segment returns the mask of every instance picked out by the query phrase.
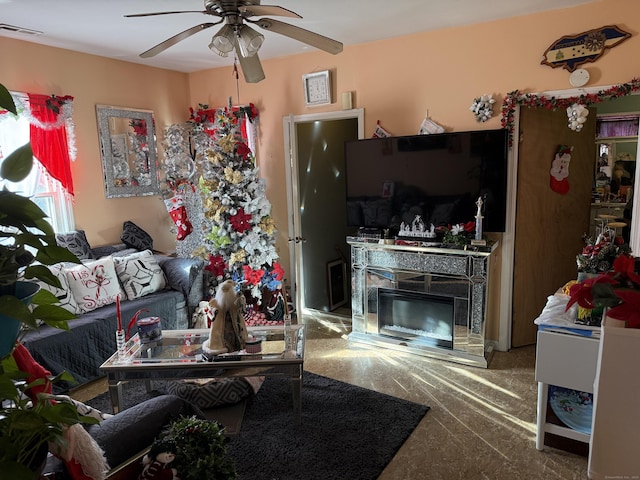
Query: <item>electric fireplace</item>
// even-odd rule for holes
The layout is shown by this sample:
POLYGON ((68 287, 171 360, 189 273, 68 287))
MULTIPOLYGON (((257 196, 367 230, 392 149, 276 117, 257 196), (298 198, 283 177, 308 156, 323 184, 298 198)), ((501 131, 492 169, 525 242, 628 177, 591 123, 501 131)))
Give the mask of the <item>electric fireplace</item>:
POLYGON ((494 343, 485 337, 488 314, 488 289, 490 261, 497 244, 493 243, 483 250, 461 249, 432 246, 386 244, 366 238, 348 237, 347 242, 351 245, 352 330, 348 341, 408 352, 474 366, 487 367, 493 352, 494 343))
POLYGON ((416 292, 378 288, 378 326, 380 334, 395 337, 418 341, 423 344, 449 349, 453 349, 454 319, 454 298, 440 295, 434 295, 416 292))

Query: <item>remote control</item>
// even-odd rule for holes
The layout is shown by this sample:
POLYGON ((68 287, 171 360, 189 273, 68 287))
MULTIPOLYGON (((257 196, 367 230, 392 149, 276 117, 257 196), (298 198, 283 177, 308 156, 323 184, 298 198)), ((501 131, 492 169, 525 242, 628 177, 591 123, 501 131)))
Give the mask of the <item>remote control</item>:
POLYGON ((225 361, 237 361, 241 360, 241 356, 239 355, 219 355, 213 358, 214 362, 225 361))

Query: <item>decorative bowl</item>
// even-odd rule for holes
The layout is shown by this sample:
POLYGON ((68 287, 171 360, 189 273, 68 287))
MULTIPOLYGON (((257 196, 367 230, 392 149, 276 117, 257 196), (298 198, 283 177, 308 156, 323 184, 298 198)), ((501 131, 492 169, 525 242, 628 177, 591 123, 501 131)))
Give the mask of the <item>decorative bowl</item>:
POLYGON ((593 394, 556 386, 549 386, 549 403, 554 413, 565 425, 581 433, 590 434, 591 430, 593 409, 593 394))

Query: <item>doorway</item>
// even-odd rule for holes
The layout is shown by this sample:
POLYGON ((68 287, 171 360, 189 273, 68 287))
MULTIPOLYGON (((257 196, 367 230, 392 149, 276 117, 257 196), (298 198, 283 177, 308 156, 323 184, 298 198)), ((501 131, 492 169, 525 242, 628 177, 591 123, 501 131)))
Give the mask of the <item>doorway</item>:
MULTIPOLYGON (((508 342, 507 349, 535 342, 535 326, 532 322, 539 314, 544 304, 544 299, 562 284, 560 278, 553 280, 553 285, 548 284, 545 291, 533 292, 529 287, 523 286, 523 299, 535 296, 537 301, 542 303, 529 307, 528 313, 521 307, 526 301, 518 306, 517 293, 513 291, 514 285, 508 282, 516 282, 517 272, 509 271, 509 265, 515 266, 510 262, 503 262, 502 282, 501 287, 505 295, 501 303, 500 334, 502 339, 508 342), (511 306, 503 310, 505 304, 511 306)), ((640 112, 640 95, 630 94, 619 98, 612 99, 592 105, 591 119, 595 120, 596 115, 636 112, 640 112)), ((632 195, 632 214, 630 229, 630 246, 633 253, 640 251, 640 229, 636 212, 640 211, 640 197, 632 195)), ((543 93, 546 97, 564 98, 586 93, 596 93, 599 89, 593 88, 585 91, 569 90, 543 93)), ((505 259, 512 255, 515 261, 515 240, 511 240, 511 235, 507 235, 503 242, 503 255, 505 259)), ((571 162, 571 173, 569 180, 574 186, 579 179, 574 175, 578 171, 574 169, 580 164, 571 162)), ((514 148, 512 165, 518 165, 519 148, 517 141, 514 148)), ((568 255, 574 259, 584 245, 581 241, 568 255)), ((590 199, 579 203, 584 206, 574 212, 583 215, 583 209, 589 209, 590 199)), ((526 136, 526 130, 521 127, 519 117, 523 111, 516 118, 516 131, 522 131, 526 136)), ((566 208, 555 207, 548 210, 554 215, 562 213, 566 208)), ((519 184, 522 179, 517 167, 513 184, 519 184)), ((590 162, 595 169, 596 150, 594 145, 590 162)), ((640 175, 636 175, 633 191, 640 188, 640 175)), ((558 129, 566 130, 566 115, 559 124, 558 129)), ((591 187, 593 183, 593 176, 588 176, 583 180, 591 187)), ((510 188, 513 203, 516 203, 516 188, 510 188)), ((577 274, 577 266, 574 261, 571 265, 572 276, 577 274)), ((538 243, 538 237, 532 235, 535 240, 523 239, 530 243, 538 243)), ((548 276, 541 273, 537 275, 547 280, 548 276)), ((515 232, 515 216, 511 232, 515 232)), ((543 154, 547 162, 549 161, 548 154, 543 154)), ((595 143, 595 130, 591 136, 595 143)), ((584 230, 589 232, 589 225, 584 230)), ((525 274, 532 276, 530 271, 525 274)), ((525 276, 521 269, 520 274, 525 276)))
POLYGON ((341 306, 349 306, 350 282, 349 261, 350 253, 346 238, 349 233, 346 224, 346 207, 344 187, 344 141, 363 138, 364 126, 363 109, 284 117, 285 150, 290 156, 287 171, 287 193, 289 217, 289 239, 292 295, 300 313, 315 311, 330 312, 341 306), (346 291, 347 297, 344 302, 336 302, 336 292, 346 291), (336 271, 345 273, 335 276, 336 271))

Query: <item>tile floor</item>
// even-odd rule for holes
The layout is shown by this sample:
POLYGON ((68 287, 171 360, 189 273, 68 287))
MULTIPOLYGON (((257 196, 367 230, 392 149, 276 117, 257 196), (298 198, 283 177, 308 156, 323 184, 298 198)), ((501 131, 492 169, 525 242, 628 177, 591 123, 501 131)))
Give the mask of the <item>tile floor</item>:
MULTIPOLYGON (((549 480, 587 479, 587 457, 548 447, 542 452, 535 449, 537 385, 534 380, 535 350, 533 346, 495 353, 487 370, 395 351, 348 343, 347 336, 350 331, 350 318, 317 314, 304 316, 303 321, 307 326, 305 370, 419 403, 430 405, 431 409, 377 480, 477 480, 549 480)), ((75 396, 82 401, 106 390, 106 381, 77 392, 75 396)))
POLYGON ((573 479, 587 479, 587 457, 548 447, 542 452, 535 449, 537 385, 534 380, 535 346, 495 353, 487 370, 393 351, 348 343, 347 336, 350 330, 350 320, 314 315, 303 319, 308 328, 305 361, 305 370, 430 406, 430 410, 384 471, 379 480, 442 480, 573 479))

